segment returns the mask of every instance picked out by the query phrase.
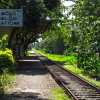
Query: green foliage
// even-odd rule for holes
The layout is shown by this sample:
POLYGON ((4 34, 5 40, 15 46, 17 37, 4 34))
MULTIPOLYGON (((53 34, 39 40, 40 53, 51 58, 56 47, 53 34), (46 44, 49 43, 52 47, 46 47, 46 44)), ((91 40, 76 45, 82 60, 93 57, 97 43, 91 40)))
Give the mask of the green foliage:
POLYGON ((13 73, 9 73, 5 71, 4 72, 3 74, 0 74, 0 93, 3 92, 1 93, 5 92, 5 90, 9 88, 11 86, 13 86, 13 82, 15 81, 15 74, 13 73))
MULTIPOLYGON (((37 40, 35 39, 37 38, 41 35, 37 35, 40 34, 45 31, 48 27, 49 25, 50 27, 51 22, 54 17, 57 18, 58 15, 60 11, 58 9, 60 5, 60 0, 0 0, 0 8, 3 9, 22 9, 23 11, 23 27, 21 28, 14 28, 14 34, 16 34, 16 39, 13 40, 16 41, 14 44, 9 44, 10 48, 13 48, 15 51, 17 47, 16 45, 18 44, 19 45, 17 50, 18 50, 17 54, 15 55, 22 56, 20 57, 24 56, 27 49, 28 45, 29 44, 37 40), (20 44, 16 42, 20 41, 20 44), (23 50, 23 52, 20 51, 23 50)), ((13 36, 12 34, 11 36, 13 36)))
POLYGON ((39 53, 47 57, 49 58, 47 59, 50 59, 54 61, 59 63, 63 63, 64 65, 64 63, 71 64, 72 64, 72 65, 77 63, 77 57, 73 55, 66 55, 68 56, 63 55, 53 54, 47 53, 43 51, 32 49, 35 51, 38 53, 39 53))
MULTIPOLYGON (((95 77, 100 79, 100 42, 100 13, 99 15, 100 9, 100 0, 75 0, 75 4, 72 6, 72 10, 69 10, 64 8, 60 9, 63 13, 64 10, 66 10, 70 13, 67 14, 67 16, 60 16, 60 15, 56 18, 60 19, 60 20, 53 24, 49 31, 45 32, 42 37, 43 40, 41 42, 41 49, 45 50, 46 52, 58 54, 64 54, 69 55, 67 54, 77 53, 78 57, 77 66, 82 69, 83 69, 85 73, 89 74, 90 76, 95 77), (69 18, 69 17, 72 13, 73 18, 69 18), (62 53, 57 51, 62 50, 62 53)), ((67 59, 66 60, 67 62, 67 59)))
MULTIPOLYGON (((62 24, 58 22, 55 23, 53 23, 49 30, 43 34, 42 35, 42 41, 40 43, 40 49, 43 48, 46 52, 58 54, 63 54, 65 49, 66 38, 68 37, 68 34, 65 33, 69 30, 66 30, 66 27, 65 27, 59 24, 62 24)), ((62 20, 61 22, 63 23, 62 20)))
POLYGON ((57 7, 60 6, 60 0, 54 0, 56 1, 52 0, 0 0, 0 8, 3 9, 8 9, 6 8, 14 9, 18 9, 23 8, 24 14, 23 12, 24 19, 23 24, 24 22, 24 26, 26 26, 27 30, 31 29, 33 32, 33 28, 36 29, 38 28, 36 27, 40 27, 38 26, 43 27, 39 25, 42 23, 42 25, 47 23, 48 21, 46 19, 47 16, 51 17, 57 14, 55 13, 57 12, 53 11, 54 9, 57 10, 57 7))
POLYGON ((53 88, 51 92, 51 93, 53 96, 54 100, 71 100, 71 98, 65 94, 63 89, 59 88, 53 88))
MULTIPOLYGON (((63 34, 62 36, 63 32, 62 34, 59 28, 56 30, 51 31, 51 30, 43 34, 44 35, 46 35, 42 37, 44 38, 43 41, 41 43, 40 48, 44 48, 45 51, 50 53, 63 54, 64 48, 64 43, 63 34), (56 31, 57 34, 55 34, 56 31)), ((56 27, 57 27, 57 26, 56 25, 56 27)))
POLYGON ((81 53, 79 56, 79 65, 78 66, 83 69, 85 70, 83 71, 93 77, 99 77, 100 79, 100 75, 98 74, 100 71, 100 62, 96 55, 93 53, 89 54, 91 53, 81 53))
POLYGON ((79 68, 75 65, 71 65, 65 64, 64 67, 65 69, 70 71, 77 75, 86 80, 92 84, 97 85, 95 86, 100 87, 100 81, 98 80, 94 80, 96 79, 89 77, 91 76, 84 73, 84 69, 81 69, 79 68))
MULTIPOLYGON (((33 49, 34 51, 43 55, 49 58, 50 60, 55 61, 56 61, 62 64, 63 62, 64 66, 63 67, 67 70, 68 70, 81 77, 82 78, 83 78, 91 83, 96 85, 96 86, 100 87, 100 81, 98 80, 96 80, 88 74, 87 73, 86 71, 84 74, 84 67, 83 69, 78 67, 77 66, 77 57, 73 55, 66 56, 64 55, 58 55, 45 53, 44 51, 37 50, 33 49)), ((97 64, 99 65, 98 67, 97 65, 97 70, 99 71, 94 71, 97 73, 95 74, 99 76, 100 74, 99 70, 100 72, 100 67, 99 68, 100 65, 99 61, 97 64)), ((88 70, 89 72, 92 70, 88 70)))
POLYGON ((3 50, 5 51, 0 51, 0 71, 1 75, 4 71, 11 72, 12 72, 14 68, 14 60, 11 50, 7 49, 3 50))
POLYGON ((99 77, 100 79, 100 75, 97 73, 100 72, 100 64, 99 66, 100 60, 100 39, 97 38, 100 37, 99 31, 100 33, 100 28, 98 28, 100 25, 100 19, 98 12, 99 10, 100 12, 99 6, 100 8, 100 0, 77 0, 72 12, 75 17, 74 21, 77 28, 79 35, 80 33, 79 43, 78 54, 79 52, 78 57, 78 66, 83 69, 85 70, 83 71, 93 77, 99 77))
POLYGON ((14 8, 15 0, 0 0, 0 8, 2 9, 7 8, 5 9, 10 8, 14 8))
POLYGON ((8 40, 8 35, 6 34, 1 33, 2 35, 0 37, 0 49, 2 49, 6 48, 8 43, 7 44, 8 40))
POLYGON ((0 90, 2 91, 3 90, 10 85, 11 85, 11 84, 14 80, 14 73, 15 69, 14 64, 14 59, 12 53, 12 51, 8 49, 3 50, 5 49, 1 50, 0 51, 0 90))

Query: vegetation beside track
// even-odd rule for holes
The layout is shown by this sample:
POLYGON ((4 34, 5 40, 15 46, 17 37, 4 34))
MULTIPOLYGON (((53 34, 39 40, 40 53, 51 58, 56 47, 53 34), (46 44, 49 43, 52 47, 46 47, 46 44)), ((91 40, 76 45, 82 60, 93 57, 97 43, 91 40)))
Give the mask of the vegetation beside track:
POLYGON ((54 96, 54 100, 71 100, 71 98, 70 97, 65 95, 64 90, 60 88, 54 88, 51 90, 51 94, 54 96))
POLYGON ((77 67, 76 65, 77 61, 77 57, 74 55, 70 55, 66 56, 64 55, 50 54, 43 51, 32 49, 36 51, 34 52, 40 53, 42 55, 47 57, 47 58, 60 64, 62 64, 63 67, 67 70, 69 70, 80 77, 81 77, 86 80, 92 84, 93 84, 100 88, 100 81, 96 80, 88 75, 89 74, 84 73, 84 70, 77 67))
POLYGON ((9 87, 13 85, 13 83, 15 80, 15 68, 14 63, 15 63, 12 53, 12 51, 8 49, 2 49, 4 50, 0 50, 0 92, 1 94, 5 92, 5 90, 9 88, 9 87))
MULTIPOLYGON (((61 88, 54 88, 52 89, 51 90, 51 95, 54 97, 51 97, 55 100, 72 100, 70 96, 68 95, 70 94, 65 94, 64 90, 61 88)), ((40 50, 33 49, 34 51, 45 56, 45 53, 42 51, 38 51, 40 50), (42 52, 43 52, 43 53, 42 54, 42 52)), ((27 55, 29 56, 33 56, 33 51, 28 51, 27 55)), ((61 61, 61 62, 65 60, 65 59, 64 57, 61 61)), ((62 58, 59 54, 58 56, 62 58)), ((56 56, 58 55, 54 55, 56 56)), ((49 55, 49 54, 48 53, 48 55, 49 55)), ((51 54, 51 56, 52 56, 52 55, 51 54)), ((57 58, 58 57, 56 57, 56 58, 57 58)))

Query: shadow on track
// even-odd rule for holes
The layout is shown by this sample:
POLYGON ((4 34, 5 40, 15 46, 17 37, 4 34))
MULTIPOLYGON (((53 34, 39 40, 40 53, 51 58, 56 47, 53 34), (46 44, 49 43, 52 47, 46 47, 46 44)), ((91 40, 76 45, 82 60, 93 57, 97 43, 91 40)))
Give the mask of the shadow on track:
POLYGON ((0 100, 47 100, 49 99, 41 98, 39 96, 40 94, 39 93, 27 92, 15 92, 11 94, 6 94, 0 95, 0 100))

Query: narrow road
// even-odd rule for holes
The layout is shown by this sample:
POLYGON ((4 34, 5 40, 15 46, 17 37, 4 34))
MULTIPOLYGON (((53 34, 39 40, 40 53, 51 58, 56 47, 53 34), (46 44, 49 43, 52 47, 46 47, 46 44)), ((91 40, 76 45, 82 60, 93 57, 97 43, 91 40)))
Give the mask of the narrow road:
POLYGON ((13 88, 8 90, 7 99, 5 100, 47 100, 51 99, 49 100, 54 100, 53 95, 51 95, 51 92, 53 88, 55 88, 59 87, 58 85, 49 73, 41 63, 40 60, 38 60, 34 55, 34 59, 27 58, 23 60, 19 60, 18 63, 19 61, 18 67, 16 79, 16 83, 14 87, 13 88))

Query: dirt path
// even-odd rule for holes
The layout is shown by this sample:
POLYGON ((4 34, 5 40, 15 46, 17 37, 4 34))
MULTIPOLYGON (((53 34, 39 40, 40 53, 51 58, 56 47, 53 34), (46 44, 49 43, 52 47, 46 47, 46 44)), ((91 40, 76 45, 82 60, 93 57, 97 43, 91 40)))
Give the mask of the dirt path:
POLYGON ((16 82, 15 87, 13 88, 8 90, 8 95, 7 100, 46 100, 51 99, 49 100, 54 100, 52 95, 51 94, 51 90, 54 88, 59 87, 55 81, 44 67, 41 63, 40 61, 35 59, 36 60, 30 60, 30 62, 26 60, 25 63, 26 61, 25 65, 20 65, 19 67, 25 66, 25 69, 22 70, 22 69, 19 71, 17 71, 16 82), (32 64, 28 64, 30 63, 32 62, 32 64))

